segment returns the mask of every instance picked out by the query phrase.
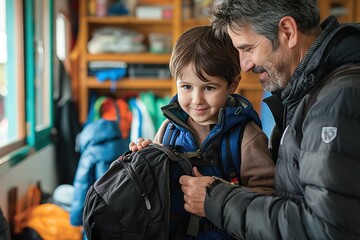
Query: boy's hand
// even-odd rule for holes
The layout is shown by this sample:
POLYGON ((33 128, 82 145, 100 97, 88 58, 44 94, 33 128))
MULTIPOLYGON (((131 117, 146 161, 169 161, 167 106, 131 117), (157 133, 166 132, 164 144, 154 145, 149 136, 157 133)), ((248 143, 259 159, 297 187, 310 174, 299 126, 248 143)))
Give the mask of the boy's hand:
POLYGON ((130 150, 134 152, 142 149, 143 148, 147 147, 151 142, 152 144, 152 140, 151 139, 147 139, 145 140, 141 137, 137 139, 137 144, 133 142, 132 141, 129 145, 129 150, 130 150))

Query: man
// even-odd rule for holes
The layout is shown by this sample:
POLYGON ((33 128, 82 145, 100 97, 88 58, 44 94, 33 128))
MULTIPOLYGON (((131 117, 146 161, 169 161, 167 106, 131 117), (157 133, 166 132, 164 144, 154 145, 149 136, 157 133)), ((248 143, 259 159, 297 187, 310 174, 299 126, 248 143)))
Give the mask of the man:
POLYGON ((234 46, 238 49, 242 70, 246 72, 251 70, 256 73, 264 89, 273 93, 270 103, 277 127, 272 136, 272 148, 276 162, 275 182, 276 186, 276 196, 266 196, 207 177, 202 176, 195 170, 198 177, 181 176, 180 181, 185 197, 185 210, 201 216, 205 216, 217 226, 240 238, 249 239, 360 239, 360 148, 357 142, 360 136, 360 109, 357 105, 360 101, 360 28, 354 24, 340 25, 334 17, 330 17, 321 24, 316 0, 226 0, 213 11, 213 27, 221 33, 225 32, 230 35, 234 46))
POLYGON ((1 207, 0 209, 0 239, 3 240, 10 240, 9 224, 8 223, 4 216, 1 207))

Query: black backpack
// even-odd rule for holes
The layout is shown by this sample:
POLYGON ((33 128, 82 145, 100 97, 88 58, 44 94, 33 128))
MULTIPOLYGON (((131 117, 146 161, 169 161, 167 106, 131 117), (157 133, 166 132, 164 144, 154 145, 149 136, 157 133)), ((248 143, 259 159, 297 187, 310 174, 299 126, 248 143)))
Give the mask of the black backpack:
POLYGON ((169 236, 170 198, 169 165, 170 161, 174 161, 180 164, 187 175, 192 175, 192 166, 189 160, 170 148, 155 144, 151 144, 147 147, 137 152, 129 152, 125 153, 118 159, 113 162, 107 172, 97 180, 87 193, 83 215, 84 229, 88 238, 96 240, 113 239, 135 240, 146 239, 167 240, 169 236))

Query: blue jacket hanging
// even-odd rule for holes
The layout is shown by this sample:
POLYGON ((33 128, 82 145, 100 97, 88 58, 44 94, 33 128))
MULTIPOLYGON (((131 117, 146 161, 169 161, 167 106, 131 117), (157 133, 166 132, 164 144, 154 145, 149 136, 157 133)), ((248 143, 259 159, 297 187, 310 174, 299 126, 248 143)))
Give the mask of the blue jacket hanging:
POLYGON ((79 135, 78 142, 81 157, 76 171, 74 183, 75 192, 70 215, 71 225, 78 226, 82 225, 82 216, 86 194, 91 185, 93 185, 96 180, 106 172, 112 162, 125 152, 127 151, 129 142, 128 139, 123 139, 120 132, 117 121, 112 121, 101 119, 88 124, 79 135))

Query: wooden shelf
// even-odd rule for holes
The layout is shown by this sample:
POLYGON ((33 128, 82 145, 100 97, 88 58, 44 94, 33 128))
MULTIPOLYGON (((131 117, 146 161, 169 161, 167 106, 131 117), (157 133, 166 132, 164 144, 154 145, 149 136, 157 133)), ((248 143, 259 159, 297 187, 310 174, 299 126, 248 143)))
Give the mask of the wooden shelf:
MULTIPOLYGON (((115 88, 118 94, 125 92, 140 91, 152 91, 163 94, 172 95, 176 94, 176 85, 173 79, 164 80, 153 78, 146 79, 144 78, 135 79, 125 78, 116 82, 114 86, 111 81, 99 82, 93 77, 88 77, 88 63, 91 61, 121 61, 131 64, 168 64, 170 60, 170 54, 155 54, 147 52, 141 53, 113 53, 91 54, 87 52, 87 44, 94 30, 107 26, 128 28, 143 33, 145 38, 144 44, 149 44, 148 37, 151 32, 162 32, 171 34, 173 44, 183 32, 195 26, 206 25, 210 24, 209 19, 183 19, 183 0, 139 0, 138 4, 149 5, 166 5, 173 9, 173 13, 171 19, 141 19, 130 16, 113 16, 99 17, 87 15, 87 0, 80 0, 80 11, 79 32, 78 41, 75 48, 76 54, 72 53, 72 64, 76 69, 72 75, 75 80, 74 86, 77 86, 77 94, 74 99, 78 99, 80 113, 79 117, 81 122, 86 121, 88 105, 89 91, 100 91, 104 93, 109 90, 115 88)), ((345 22, 349 21, 360 22, 360 0, 318 0, 322 21, 335 10, 343 10, 347 14, 341 17, 340 21, 345 22)), ((243 95, 251 101, 259 113, 263 94, 262 88, 254 74, 243 74, 242 79, 239 85, 238 92, 243 95)))
POLYGON ((168 54, 156 54, 147 52, 145 53, 122 53, 92 54, 87 53, 85 56, 88 61, 123 61, 129 63, 146 63, 151 64, 149 63, 160 64, 168 64, 170 60, 170 53, 168 54))
POLYGON ((127 16, 111 16, 101 17, 89 16, 86 18, 88 23, 97 24, 111 25, 118 24, 137 24, 156 25, 161 24, 168 25, 172 24, 172 20, 170 19, 141 19, 133 17, 127 16))
MULTIPOLYGON (((108 81, 100 82, 94 77, 88 75, 88 65, 90 61, 122 61, 128 64, 168 64, 170 60, 170 53, 162 54, 156 54, 148 52, 138 53, 112 53, 90 54, 87 50, 87 44, 94 31, 103 27, 111 26, 112 27, 121 27, 140 32, 145 36, 144 44, 149 44, 149 34, 153 32, 167 33, 171 35, 173 44, 182 32, 182 14, 181 12, 182 0, 139 0, 138 4, 153 5, 165 5, 173 9, 173 14, 171 18, 167 19, 141 19, 131 16, 110 16, 100 17, 88 15, 88 0, 80 0, 80 19, 79 26, 80 30, 76 49, 78 53, 76 65, 78 65, 78 81, 80 120, 82 123, 86 120, 88 105, 89 91, 97 91, 103 93, 115 89, 114 95, 120 96, 127 92, 135 92, 152 91, 163 96, 168 95, 174 95, 176 87, 173 79, 145 78, 125 78, 115 82, 108 81)), ((196 21, 192 21, 193 25, 201 22, 196 21)))
POLYGON ((123 89, 130 90, 128 89, 144 90, 146 91, 150 89, 157 90, 171 91, 172 87, 173 87, 174 83, 172 79, 166 79, 162 80, 153 78, 126 78, 116 81, 118 82, 112 83, 111 81, 107 80, 103 82, 98 81, 95 77, 88 77, 86 85, 88 89, 111 89, 109 88, 114 87, 117 89, 123 89))

